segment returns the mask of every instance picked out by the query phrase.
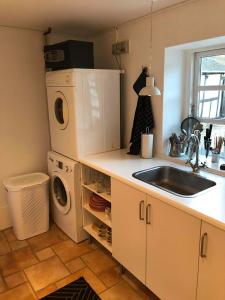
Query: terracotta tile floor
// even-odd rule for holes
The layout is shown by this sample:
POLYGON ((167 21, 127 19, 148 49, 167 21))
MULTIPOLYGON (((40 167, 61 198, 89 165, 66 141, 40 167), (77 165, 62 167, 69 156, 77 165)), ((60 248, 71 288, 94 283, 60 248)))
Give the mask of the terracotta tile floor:
POLYGON ((75 243, 64 234, 56 225, 52 225, 49 231, 45 233, 23 241, 18 241, 13 232, 12 227, 0 232, 0 300, 26 300, 39 299, 44 296, 83 276, 92 287, 102 300, 157 300, 157 298, 131 275, 127 272, 121 276, 119 265, 104 248, 95 242, 88 244, 87 240, 79 244, 75 243))

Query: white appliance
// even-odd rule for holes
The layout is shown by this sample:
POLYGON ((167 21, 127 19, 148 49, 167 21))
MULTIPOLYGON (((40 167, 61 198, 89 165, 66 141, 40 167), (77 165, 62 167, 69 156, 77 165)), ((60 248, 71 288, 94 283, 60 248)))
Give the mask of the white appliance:
POLYGON ((54 222, 72 239, 76 242, 79 242, 88 237, 82 228, 82 217, 81 194, 81 171, 80 164, 57 153, 52 152, 48 152, 48 172, 50 177, 51 185, 50 183, 51 195, 51 202, 53 217, 54 222))
POLYGON ((51 140, 52 150, 57 152, 70 158, 76 160, 86 155, 104 152, 114 150, 120 148, 120 70, 76 69, 69 69, 59 71, 47 72, 46 78, 51 140))

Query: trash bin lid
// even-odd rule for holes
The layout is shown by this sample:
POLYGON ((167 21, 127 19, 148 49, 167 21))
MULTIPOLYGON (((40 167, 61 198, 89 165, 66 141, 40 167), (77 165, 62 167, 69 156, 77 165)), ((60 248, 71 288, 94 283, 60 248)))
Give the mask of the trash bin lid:
POLYGON ((8 179, 3 181, 4 186, 6 187, 8 191, 19 191, 25 188, 31 187, 37 185, 39 185, 45 183, 49 180, 49 176, 43 173, 32 173, 23 175, 20 176, 12 177, 8 179))

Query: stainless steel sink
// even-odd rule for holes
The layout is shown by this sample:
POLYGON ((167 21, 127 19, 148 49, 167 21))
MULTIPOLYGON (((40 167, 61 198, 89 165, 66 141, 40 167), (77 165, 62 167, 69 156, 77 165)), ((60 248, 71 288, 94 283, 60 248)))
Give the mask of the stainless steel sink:
POLYGON ((133 173, 132 176, 140 180, 157 187, 177 195, 185 197, 192 197, 196 196, 200 193, 216 185, 214 181, 207 179, 203 177, 190 172, 187 172, 173 167, 167 166, 161 166, 133 173))

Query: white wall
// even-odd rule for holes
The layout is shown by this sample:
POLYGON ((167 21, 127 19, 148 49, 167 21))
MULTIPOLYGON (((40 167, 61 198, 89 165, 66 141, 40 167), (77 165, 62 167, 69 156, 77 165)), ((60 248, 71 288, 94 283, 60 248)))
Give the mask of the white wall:
POLYGON ((45 74, 43 57, 42 53, 43 45, 42 34, 39 32, 2 27, 0 27, 0 38, 1 42, 0 49, 0 230, 10 225, 11 223, 8 213, 8 209, 2 182, 4 178, 24 173, 40 171, 46 172, 46 154, 50 147, 46 96, 45 83, 45 74))
MULTIPOLYGON (((154 14, 153 19, 153 59, 152 68, 158 85, 163 93, 164 77, 164 54, 165 48, 176 45, 225 35, 225 17, 224 19, 225 4, 224 0, 198 0, 188 2, 185 4, 175 6, 154 14)), ((132 89, 132 85, 139 74, 141 70, 142 65, 148 65, 149 61, 149 49, 150 21, 148 16, 119 26, 119 40, 130 39, 130 53, 126 55, 121 56, 121 64, 123 69, 125 69, 124 96, 123 100, 125 108, 124 116, 125 126, 124 143, 128 145, 132 126, 134 111, 136 106, 137 98, 132 89)), ((117 68, 116 62, 111 54, 111 45, 115 40, 115 35, 113 30, 103 33, 95 37, 95 53, 96 67, 103 68, 117 68)), ((162 93, 162 97, 153 97, 153 107, 156 124, 155 132, 156 136, 156 146, 157 152, 163 152, 163 146, 164 142, 162 137, 163 131, 163 121, 164 99, 162 93)), ((171 105, 167 105, 171 110, 176 109, 171 105)), ((166 113, 169 113, 167 109, 166 113)))
POLYGON ((184 102, 184 98, 185 90, 184 92, 185 69, 184 71, 186 61, 185 52, 179 49, 175 49, 171 48, 166 49, 165 53, 164 76, 164 92, 163 99, 164 97, 163 106, 163 117, 162 136, 164 143, 164 153, 169 153, 168 140, 172 133, 176 132, 175 133, 179 134, 180 126, 183 118, 184 102))
MULTIPOLYGON (((0 27, 0 38, 1 42, 0 49, 0 148, 0 230, 10 226, 11 224, 3 183, 3 179, 21 174, 40 171, 47 172, 47 163, 46 156, 47 152, 50 148, 50 141, 45 80, 45 72, 43 52, 44 40, 41 32, 28 30, 4 27, 0 27)), ((47 40, 50 44, 59 42, 70 39, 74 39, 85 40, 85 38, 77 38, 72 35, 56 33, 51 33, 47 40)))

